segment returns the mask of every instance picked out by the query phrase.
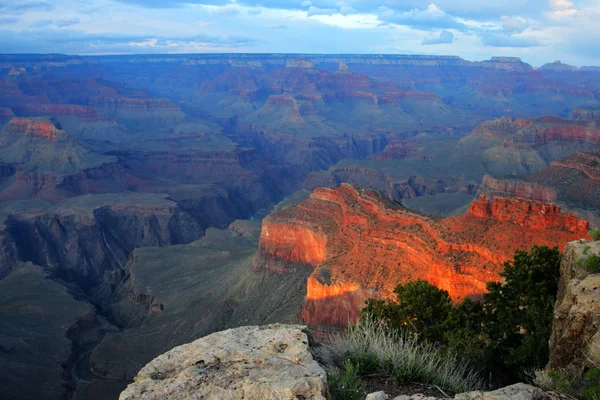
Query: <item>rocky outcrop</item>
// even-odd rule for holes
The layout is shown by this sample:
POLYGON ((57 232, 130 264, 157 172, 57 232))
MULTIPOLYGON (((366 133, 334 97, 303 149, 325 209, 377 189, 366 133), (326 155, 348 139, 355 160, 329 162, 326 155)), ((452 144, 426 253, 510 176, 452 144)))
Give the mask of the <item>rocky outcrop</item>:
POLYGON ((570 215, 562 214, 559 207, 523 199, 495 198, 492 204, 483 198, 475 201, 468 212, 460 216, 441 219, 433 219, 409 212, 386 199, 376 192, 343 184, 337 189, 316 189, 309 199, 295 206, 273 213, 264 220, 256 268, 276 270, 281 273, 291 273, 296 263, 311 264, 315 269, 307 284, 307 294, 302 311, 304 321, 315 324, 345 326, 348 321, 356 318, 366 298, 377 297, 391 298, 395 285, 417 279, 424 279, 449 292, 453 299, 459 300, 467 296, 477 296, 483 294, 487 282, 499 280, 504 261, 510 259, 516 249, 528 249, 535 244, 561 247, 568 242, 586 235, 589 228, 587 222, 570 215))
POLYGON ((569 64, 564 64, 559 60, 557 60, 552 63, 548 63, 543 65, 539 68, 540 71, 549 72, 570 72, 577 71, 579 67, 568 65, 569 64))
POLYGON ((587 121, 594 120, 600 120, 600 109, 590 108, 576 108, 569 113, 569 119, 576 120, 583 120, 587 121))
POLYGON ((499 197, 511 198, 515 197, 547 203, 551 203, 556 201, 556 191, 550 187, 543 186, 534 182, 530 182, 518 179, 501 179, 486 175, 483 179, 478 189, 477 196, 484 196, 488 198, 499 197))
POLYGON ((57 141, 58 137, 62 134, 61 130, 49 121, 24 118, 13 118, 4 129, 10 134, 21 134, 25 136, 31 136, 44 138, 51 141, 57 141))
POLYGON ((549 203, 555 203, 561 206, 563 210, 572 212, 579 217, 587 219, 594 226, 600 226, 600 155, 587 153, 574 153, 573 155, 551 162, 549 166, 534 174, 526 175, 515 178, 497 178, 490 176, 485 176, 478 190, 478 195, 483 195, 489 198, 494 196, 509 197, 519 197, 549 203))
MULTIPOLYGON (((263 400, 293 400, 297 399, 324 400, 331 399, 325 371, 315 360, 312 355, 317 349, 305 326, 272 324, 264 326, 246 326, 215 333, 187 344, 175 348, 159 356, 142 368, 133 382, 121 393, 119 400, 205 399, 209 400, 232 399, 263 400)), ((565 400, 567 397, 522 383, 487 392, 479 391, 458 394, 452 398, 458 400, 565 400)), ((449 397, 429 397, 419 394, 392 397, 381 391, 367 395, 366 400, 445 400, 449 397)))
MULTIPOLYGON (((492 391, 487 392, 481 391, 477 391, 457 394, 451 399, 460 400, 566 400, 570 398, 555 392, 545 392, 541 389, 533 386, 521 383, 518 383, 513 385, 492 391)), ((448 400, 451 398, 445 397, 433 397, 420 394, 408 395, 402 395, 395 397, 390 396, 381 390, 380 392, 372 393, 367 396, 365 400, 448 400)))
POLYGON ((469 209, 469 213, 482 218, 494 218, 500 221, 509 221, 522 226, 538 229, 559 230, 569 231, 582 236, 587 236, 589 229, 589 223, 570 214, 563 214, 560 207, 555 205, 518 198, 509 198, 495 197, 490 205, 484 196, 473 201, 469 209))
POLYGON ((209 399, 291 400, 300 398, 314 400, 325 400, 330 398, 328 391, 326 373, 313 358, 309 350, 309 340, 304 326, 276 324, 262 327, 254 326, 238 328, 212 334, 188 344, 177 347, 148 363, 137 375, 134 382, 120 395, 119 400, 145 399, 149 400, 202 398, 209 399))
POLYGON ((587 270, 584 262, 587 258, 600 255, 600 242, 577 241, 569 243, 565 249, 561 266, 559 288, 554 317, 552 335, 550 341, 550 360, 547 368, 556 369, 567 368, 576 371, 580 371, 600 365, 600 315, 598 305, 600 301, 600 274, 587 270))

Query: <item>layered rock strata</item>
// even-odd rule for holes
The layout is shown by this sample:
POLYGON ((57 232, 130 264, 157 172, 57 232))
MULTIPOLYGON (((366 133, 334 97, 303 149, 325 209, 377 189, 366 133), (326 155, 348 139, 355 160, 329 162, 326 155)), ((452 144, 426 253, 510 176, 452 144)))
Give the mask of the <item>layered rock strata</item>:
POLYGON ((342 326, 357 317, 365 299, 372 297, 392 298, 395 285, 423 278, 448 292, 456 302, 467 296, 480 296, 485 290, 487 282, 499 280, 504 262, 511 259, 516 249, 528 250, 534 244, 563 247, 567 242, 587 235, 589 227, 586 221, 562 212, 559 206, 522 199, 494 198, 492 202, 482 198, 473 202, 468 212, 459 216, 442 219, 430 218, 410 212, 370 190, 342 185, 335 189, 316 189, 308 199, 297 205, 271 214, 264 221, 255 268, 287 273, 296 262, 312 265, 314 271, 307 284, 307 296, 301 313, 304 321, 312 324, 342 326))

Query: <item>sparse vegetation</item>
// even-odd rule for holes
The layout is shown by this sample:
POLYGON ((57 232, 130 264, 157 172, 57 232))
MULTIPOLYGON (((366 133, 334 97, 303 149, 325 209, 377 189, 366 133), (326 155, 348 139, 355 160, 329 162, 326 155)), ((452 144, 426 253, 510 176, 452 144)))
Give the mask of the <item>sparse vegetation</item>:
POLYGON ((596 241, 600 240, 600 229, 595 228, 595 229, 590 230, 590 232, 589 233, 593 240, 596 241))
POLYGON ((407 330, 394 331, 370 318, 364 317, 357 324, 348 328, 344 335, 335 339, 331 345, 338 360, 346 360, 359 367, 359 375, 377 374, 394 378, 400 383, 417 382, 439 386, 445 390, 456 393, 483 388, 483 383, 474 369, 454 356, 449 354, 430 344, 420 341, 414 333, 407 330))
POLYGON ((599 384, 600 374, 600 368, 596 367, 589 370, 583 377, 580 370, 568 370, 564 369, 556 370, 536 370, 533 375, 533 383, 544 390, 550 391, 551 390, 559 392, 573 398, 578 398, 586 400, 600 400, 600 388, 599 384))
MULTIPOLYGON (((600 256, 596 254, 592 254, 581 258, 576 261, 576 266, 579 268, 584 269, 590 272, 595 273, 600 273, 600 256)), ((586 252, 584 248, 584 255, 586 255, 586 252)))
POLYGON ((359 374, 360 366, 346 359, 342 370, 337 370, 328 374, 328 381, 331 393, 335 400, 361 400, 365 391, 359 374))

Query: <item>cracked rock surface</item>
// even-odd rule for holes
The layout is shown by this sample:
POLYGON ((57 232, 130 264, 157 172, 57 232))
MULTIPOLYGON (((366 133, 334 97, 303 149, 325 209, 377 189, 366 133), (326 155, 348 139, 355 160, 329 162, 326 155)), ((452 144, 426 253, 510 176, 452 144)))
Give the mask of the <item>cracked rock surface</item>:
POLYGON ((237 328, 215 333, 184 345, 176 347, 147 364, 138 374, 135 379, 120 396, 120 400, 142 399, 146 400, 213 399, 227 400, 232 399, 273 399, 284 400, 301 399, 324 400, 329 398, 326 373, 313 358, 309 350, 308 338, 305 332, 306 326, 273 324, 266 326, 250 326, 237 328))

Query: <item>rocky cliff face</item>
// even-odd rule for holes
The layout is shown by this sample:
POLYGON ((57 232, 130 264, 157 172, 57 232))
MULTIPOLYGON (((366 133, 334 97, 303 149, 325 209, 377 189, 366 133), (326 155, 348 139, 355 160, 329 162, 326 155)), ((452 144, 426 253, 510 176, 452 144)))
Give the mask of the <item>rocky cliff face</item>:
POLYGON ((484 199, 475 200, 467 213, 456 217, 433 219, 409 212, 381 197, 375 192, 342 185, 336 189, 318 189, 305 201, 296 206, 272 214, 264 220, 256 267, 285 273, 295 263, 310 263, 315 269, 307 285, 307 297, 301 313, 306 322, 318 324, 344 326, 348 320, 356 318, 365 299, 369 297, 391 297, 396 284, 418 279, 424 279, 449 292, 454 300, 483 293, 486 282, 498 280, 503 262, 511 258, 515 249, 526 249, 535 244, 561 247, 571 240, 587 235, 589 227, 586 221, 561 213, 560 207, 523 199, 494 198, 491 203, 484 199))
POLYGON ((84 196, 60 203, 56 206, 40 203, 32 203, 3 216, 3 240, 10 245, 6 248, 17 250, 15 259, 32 262, 52 270, 59 276, 88 288, 100 284, 113 284, 119 281, 124 263, 133 249, 139 247, 186 243, 199 238, 204 229, 187 213, 178 208, 175 203, 166 200, 164 195, 129 194, 122 196, 110 195, 84 196))
POLYGON ((550 360, 547 368, 554 369, 571 368, 578 372, 592 367, 597 367, 600 363, 600 315, 598 311, 598 304, 600 300, 600 274, 587 270, 583 262, 588 258, 600 255, 600 242, 577 241, 570 243, 566 246, 561 264, 561 271, 558 296, 555 311, 552 334, 550 341, 550 360))
POLYGON ((600 225, 600 216, 598 212, 600 205, 598 201, 600 194, 600 158, 597 154, 581 153, 576 153, 570 156, 551 162, 549 166, 534 174, 526 175, 512 179, 485 176, 479 188, 478 194, 487 196, 518 197, 530 199, 538 201, 555 203, 561 206, 565 211, 572 211, 575 215, 587 219, 593 226, 600 225))

